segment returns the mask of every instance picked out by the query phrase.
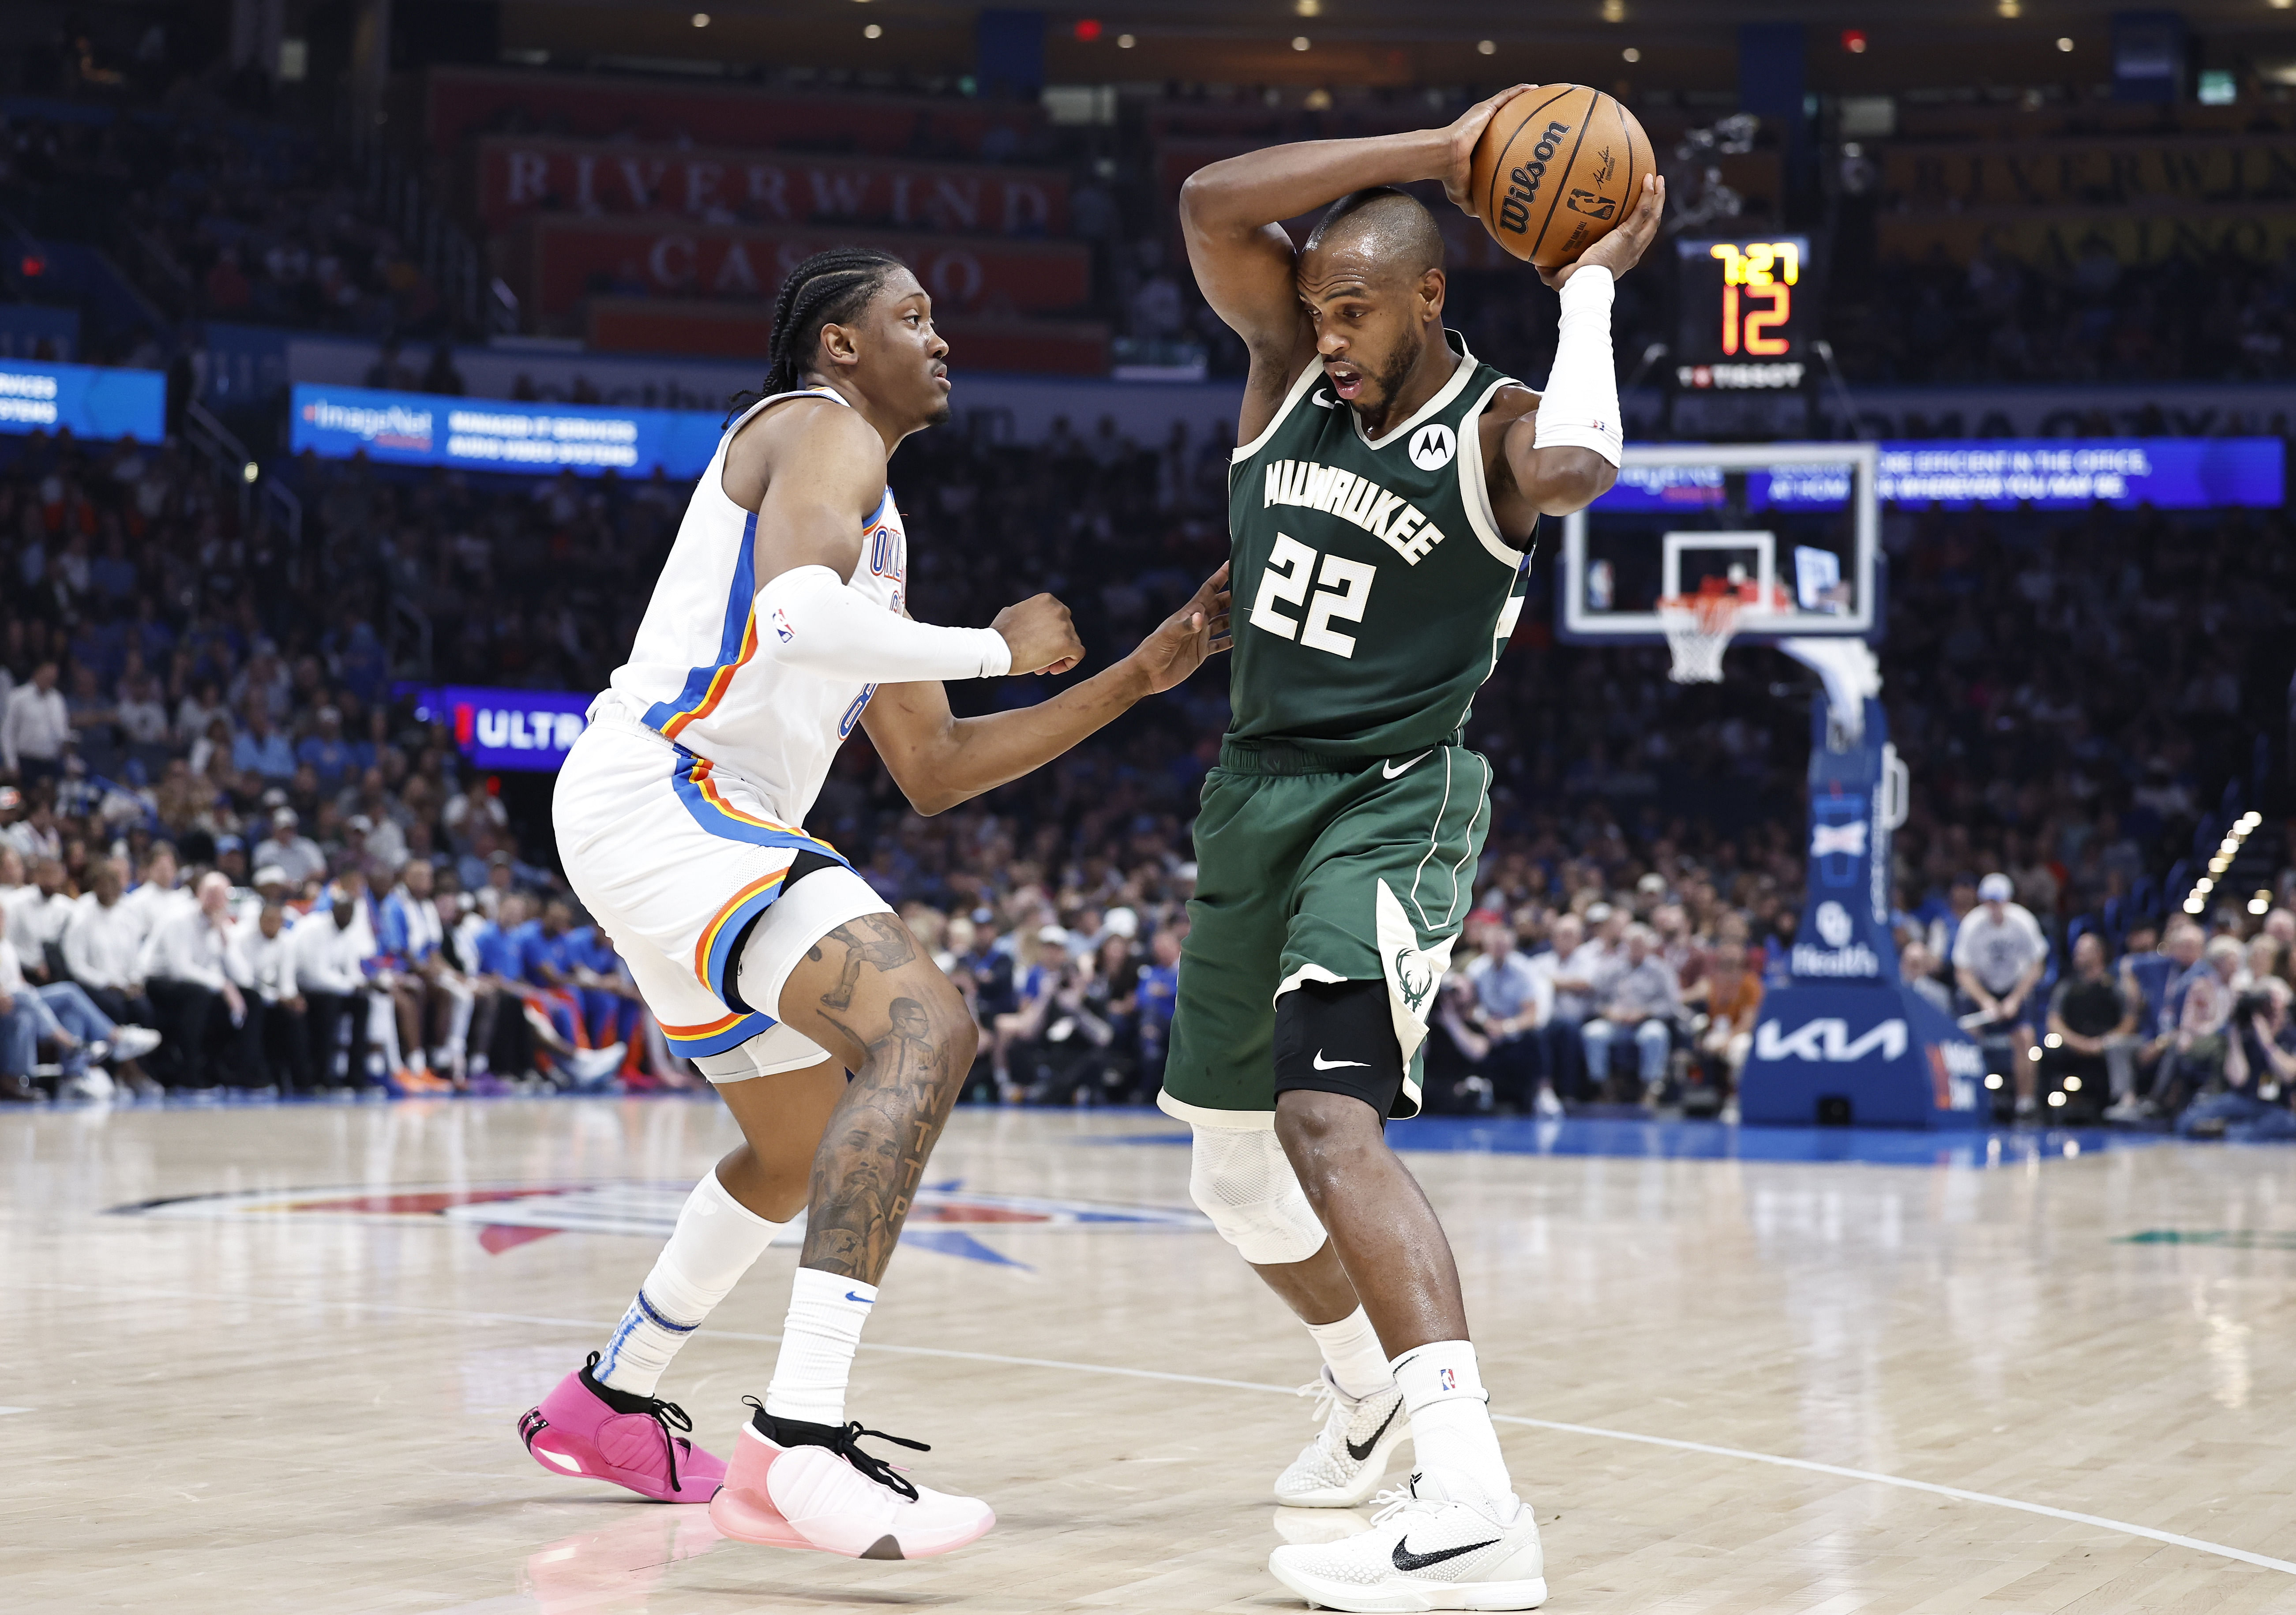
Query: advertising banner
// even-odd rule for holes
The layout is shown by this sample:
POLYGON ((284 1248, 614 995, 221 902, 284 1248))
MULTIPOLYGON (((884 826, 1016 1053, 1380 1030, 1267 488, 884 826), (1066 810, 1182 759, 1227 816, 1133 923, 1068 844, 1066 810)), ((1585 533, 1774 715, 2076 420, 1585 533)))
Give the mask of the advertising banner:
POLYGON ((911 266, 939 311, 964 311, 993 301, 1004 309, 1022 314, 1066 310, 1084 302, 1089 291, 1090 250, 1080 242, 1026 242, 990 237, 867 234, 808 225, 752 227, 667 222, 658 217, 618 219, 535 215, 525 221, 521 243, 531 305, 547 316, 570 312, 586 295, 669 295, 770 299, 786 275, 808 256, 835 245, 871 246, 892 252, 911 266))
POLYGON ((165 437, 166 381, 163 373, 0 359, 0 434, 19 435, 70 431, 75 438, 115 440, 125 438, 156 445, 165 437))
MULTIPOLYGON (((2149 438, 1886 441, 1882 443, 1878 489, 1883 504, 1905 507, 2077 509, 2100 504, 2123 509, 2147 506, 2166 510, 2280 507, 2284 498, 2284 443, 2278 438, 2149 438)), ((1733 494, 1722 468, 1683 465, 1628 466, 1595 507, 1606 512, 1655 513, 1731 504, 1733 494)), ((1747 470, 1736 503, 1744 511, 1812 512, 1842 508, 1851 496, 1851 476, 1846 463, 1747 470)))
POLYGON ((660 472, 674 480, 693 479, 707 466, 720 434, 723 412, 678 411, 480 400, 300 383, 292 391, 290 448, 295 455, 309 450, 324 460, 365 456, 373 462, 496 472, 598 475, 611 470, 626 478, 644 479, 660 472))
POLYGON ((478 212, 491 229, 536 211, 608 214, 679 213, 724 222, 728 216, 754 223, 849 222, 970 234, 1062 236, 1068 230, 1068 178, 1061 170, 988 167, 834 155, 651 147, 521 136, 488 136, 478 142, 478 212))
POLYGON ((418 721, 447 724, 462 755, 480 769, 555 772, 586 726, 586 712, 594 695, 589 693, 457 686, 415 691, 415 714, 418 721))

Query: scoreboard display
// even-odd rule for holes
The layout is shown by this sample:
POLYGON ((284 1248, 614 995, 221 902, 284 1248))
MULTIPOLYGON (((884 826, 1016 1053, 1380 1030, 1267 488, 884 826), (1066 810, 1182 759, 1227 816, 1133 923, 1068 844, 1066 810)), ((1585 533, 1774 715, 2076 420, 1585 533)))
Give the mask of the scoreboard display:
POLYGON ((1677 240, 1679 323, 1677 381, 1684 389, 1796 389, 1808 374, 1808 344, 1816 336, 1815 286, 1808 237, 1779 234, 1767 239, 1677 240))

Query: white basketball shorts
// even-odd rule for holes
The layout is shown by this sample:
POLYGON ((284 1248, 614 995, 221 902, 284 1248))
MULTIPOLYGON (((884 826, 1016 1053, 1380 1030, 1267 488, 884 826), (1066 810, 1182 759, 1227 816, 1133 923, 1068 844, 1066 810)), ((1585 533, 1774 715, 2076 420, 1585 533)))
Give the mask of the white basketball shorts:
POLYGON ((803 850, 837 857, 826 843, 773 818, 758 791, 603 703, 568 755, 555 787, 554 816, 561 857, 574 892, 619 950, 672 1050, 692 1060, 712 1082, 725 1083, 808 1067, 831 1058, 818 1044, 774 1018, 787 975, 824 935, 863 915, 892 911, 849 867, 816 868, 783 893, 788 867, 803 850), (728 987, 746 978, 734 945, 754 919, 746 956, 753 1008, 737 1012, 725 1002, 728 987), (754 992, 761 978, 770 993, 754 992))

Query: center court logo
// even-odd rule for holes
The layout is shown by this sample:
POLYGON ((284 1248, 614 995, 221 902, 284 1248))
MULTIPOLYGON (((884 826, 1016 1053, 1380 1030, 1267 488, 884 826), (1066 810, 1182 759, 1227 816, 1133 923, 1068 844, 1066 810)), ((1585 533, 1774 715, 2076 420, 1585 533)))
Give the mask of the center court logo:
MULTIPOLYGON (((466 1227, 491 1254, 559 1234, 617 1234, 665 1241, 674 1230, 692 1185, 643 1179, 536 1185, 472 1183, 396 1185, 380 1191, 353 1186, 208 1193, 114 1207, 110 1214, 170 1220, 294 1219, 298 1221, 466 1227)), ((902 1234, 903 1244, 990 1265, 1024 1268, 1029 1264, 980 1242, 974 1231, 1080 1232, 1209 1231, 1213 1225, 1193 1209, 964 1191, 958 1179, 919 1189, 902 1234)), ((802 1245, 803 1216, 775 1234, 775 1246, 802 1245)))
POLYGON ((1423 471, 1435 471, 1449 463, 1456 454, 1456 439, 1451 428, 1437 423, 1421 427, 1411 439, 1408 452, 1414 465, 1423 471))

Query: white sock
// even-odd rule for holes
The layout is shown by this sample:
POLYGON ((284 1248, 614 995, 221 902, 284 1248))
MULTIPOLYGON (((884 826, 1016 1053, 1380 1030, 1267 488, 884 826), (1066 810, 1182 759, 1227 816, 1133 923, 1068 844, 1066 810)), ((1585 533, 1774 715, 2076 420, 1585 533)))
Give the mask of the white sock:
POLYGON ((1360 1306, 1350 1315, 1330 1324, 1304 1325, 1316 1343, 1333 1380, 1346 1396, 1359 1399, 1388 1387, 1393 1381, 1387 1357, 1365 1310, 1360 1306))
POLYGON ((845 1422, 844 1399, 853 1357, 878 1291, 873 1285, 815 1269, 801 1268, 797 1272, 775 1369, 764 1402, 770 1416, 837 1426, 845 1422))
POLYGON ((1513 1518, 1517 1503, 1490 1417, 1473 1345, 1466 1340, 1432 1342, 1399 1356, 1391 1365, 1411 1421, 1414 1468, 1464 1475, 1487 1496, 1503 1522, 1513 1518))
POLYGON ((747 1209, 721 1185, 713 1168, 699 1182, 681 1209, 676 1226, 606 1347, 593 1377, 615 1390, 640 1396, 652 1396, 660 1376, 679 1348, 763 1252, 781 1226, 747 1209))

